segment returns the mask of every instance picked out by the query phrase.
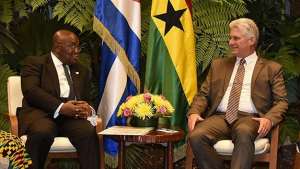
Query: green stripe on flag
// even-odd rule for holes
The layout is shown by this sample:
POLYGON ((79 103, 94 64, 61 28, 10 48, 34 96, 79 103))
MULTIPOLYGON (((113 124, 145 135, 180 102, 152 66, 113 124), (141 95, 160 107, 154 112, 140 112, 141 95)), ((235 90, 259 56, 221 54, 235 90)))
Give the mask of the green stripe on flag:
POLYGON ((150 20, 149 37, 148 43, 147 60, 145 80, 145 87, 150 93, 157 94, 161 94, 167 98, 171 102, 175 109, 175 114, 172 116, 171 125, 182 128, 182 129, 186 129, 186 113, 188 109, 188 103, 178 76, 173 63, 167 49, 164 41, 160 33, 155 25, 152 20, 150 20))

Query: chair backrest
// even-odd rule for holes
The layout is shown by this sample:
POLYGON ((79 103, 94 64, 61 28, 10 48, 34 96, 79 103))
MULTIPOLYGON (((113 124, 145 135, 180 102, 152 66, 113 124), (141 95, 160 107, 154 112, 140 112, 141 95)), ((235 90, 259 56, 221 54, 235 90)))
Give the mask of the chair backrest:
POLYGON ((9 115, 16 115, 16 111, 17 107, 21 107, 22 106, 22 102, 23 96, 21 88, 21 80, 20 76, 10 76, 8 79, 7 85, 8 99, 8 105, 9 115))

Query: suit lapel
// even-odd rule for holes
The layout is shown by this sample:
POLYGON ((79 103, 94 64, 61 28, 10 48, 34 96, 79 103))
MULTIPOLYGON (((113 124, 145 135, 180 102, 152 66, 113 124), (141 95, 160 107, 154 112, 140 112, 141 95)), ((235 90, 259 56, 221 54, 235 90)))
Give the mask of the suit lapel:
POLYGON ((58 77, 56 69, 50 54, 47 57, 47 62, 46 67, 48 74, 47 76, 52 78, 50 80, 49 78, 49 83, 52 83, 52 86, 54 86, 55 93, 59 98, 60 96, 60 89, 58 77))
POLYGON ((251 83, 251 92, 255 91, 254 90, 255 83, 259 73, 261 70, 264 64, 262 63, 264 63, 262 58, 258 57, 258 59, 255 65, 253 72, 251 83))
POLYGON ((229 84, 230 80, 234 67, 236 59, 235 57, 232 57, 228 59, 228 63, 227 61, 225 65, 224 63, 225 68, 225 72, 224 81, 223 94, 221 95, 224 95, 229 84))

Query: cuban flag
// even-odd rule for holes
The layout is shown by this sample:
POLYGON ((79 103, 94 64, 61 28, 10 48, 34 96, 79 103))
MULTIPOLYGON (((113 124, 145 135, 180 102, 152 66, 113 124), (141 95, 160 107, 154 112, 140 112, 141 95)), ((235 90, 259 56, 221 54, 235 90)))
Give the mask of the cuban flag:
MULTIPOLYGON (((140 91, 139 66, 140 65, 139 61, 141 46, 140 39, 141 41, 140 28, 141 23, 140 6, 140 0, 97 0, 96 2, 93 26, 94 31, 102 38, 102 43, 100 44, 101 58, 99 83, 100 99, 97 113, 102 119, 106 127, 117 125, 126 125, 126 119, 120 119, 115 116, 121 103, 130 95, 135 95, 140 91)), ((105 137, 104 142, 105 152, 112 156, 116 156, 118 152, 117 143, 111 139, 105 137)))

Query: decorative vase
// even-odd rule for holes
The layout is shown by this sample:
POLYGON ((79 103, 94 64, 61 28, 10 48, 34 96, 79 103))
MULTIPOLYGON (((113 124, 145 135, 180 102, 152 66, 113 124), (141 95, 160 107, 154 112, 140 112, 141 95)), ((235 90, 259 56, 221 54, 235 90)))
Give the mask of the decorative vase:
POLYGON ((140 119, 140 118, 133 116, 130 121, 131 126, 138 127, 152 127, 156 128, 158 124, 158 119, 157 117, 151 118, 140 119))
POLYGON ((158 124, 158 128, 170 128, 171 126, 171 116, 162 116, 164 117, 159 117, 158 124))

